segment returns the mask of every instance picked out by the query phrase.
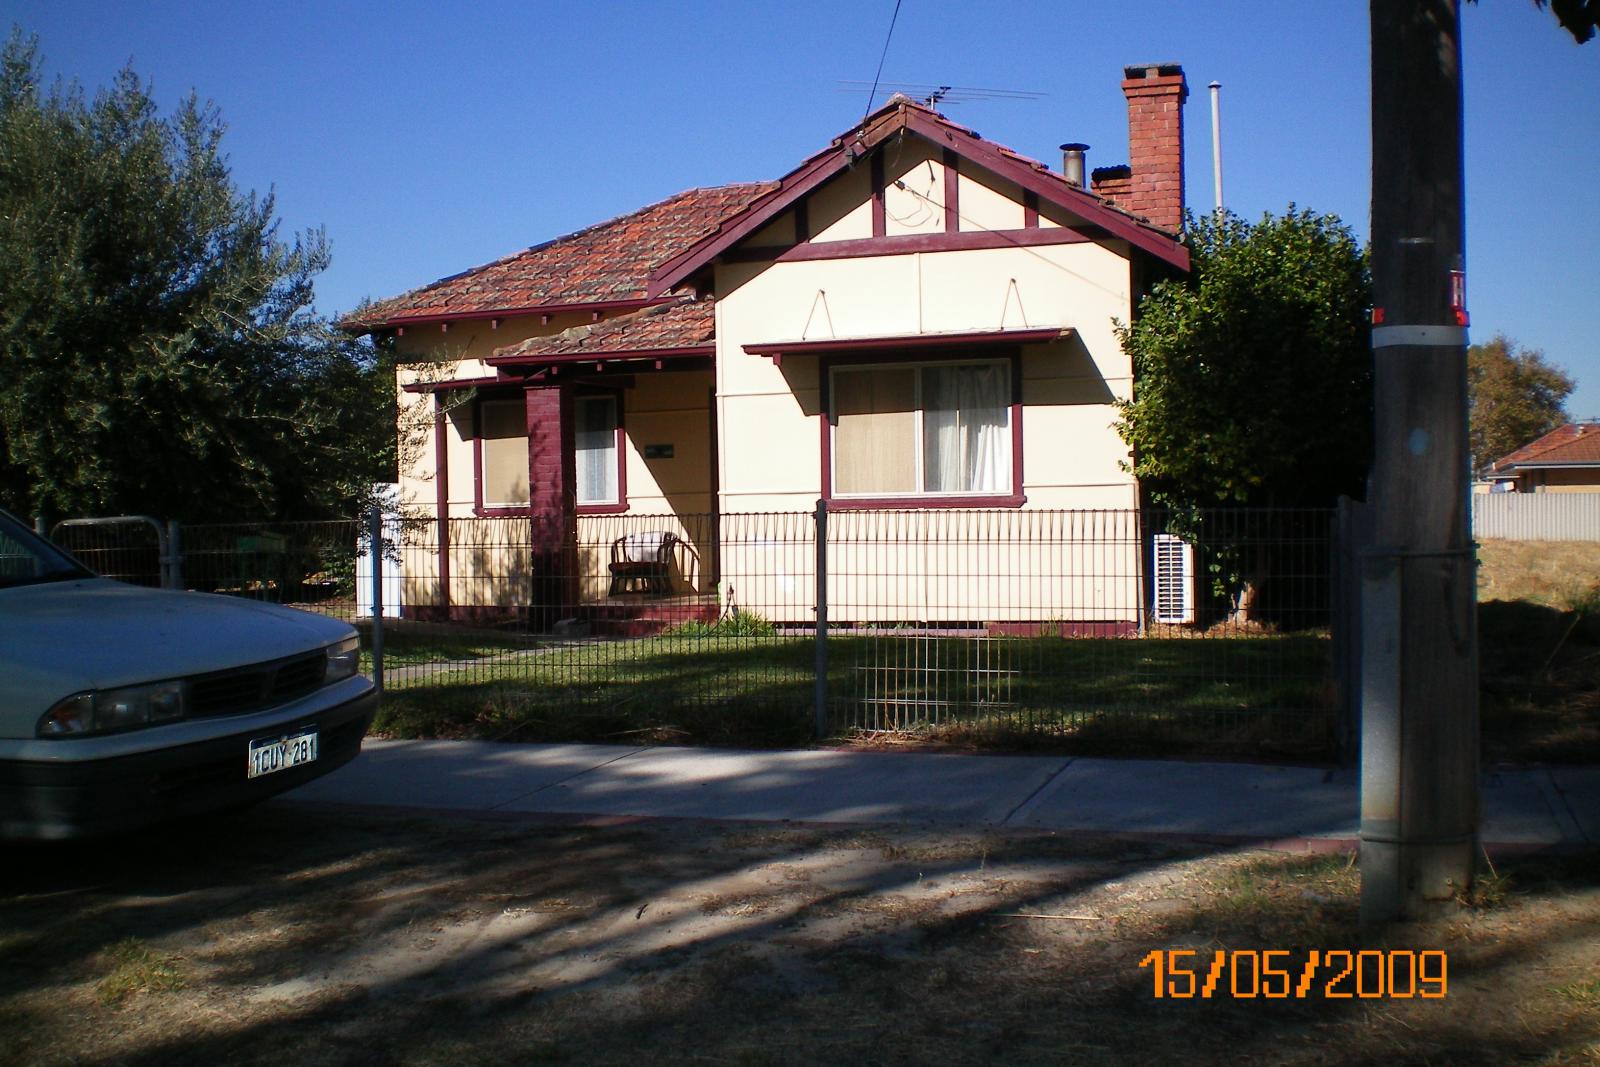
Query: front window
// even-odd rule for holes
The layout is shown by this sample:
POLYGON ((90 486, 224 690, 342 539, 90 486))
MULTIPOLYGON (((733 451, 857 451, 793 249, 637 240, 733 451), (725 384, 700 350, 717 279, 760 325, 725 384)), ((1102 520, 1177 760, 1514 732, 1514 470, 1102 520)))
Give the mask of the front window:
POLYGON ((617 400, 614 396, 578 396, 574 403, 576 455, 576 501, 578 505, 617 504, 620 500, 617 400))
POLYGON ((528 445, 525 404, 521 399, 509 400, 484 400, 479 407, 482 490, 482 503, 486 506, 518 506, 529 504, 528 465, 528 445))
POLYGON ((837 367, 831 373, 833 493, 837 496, 1001 495, 1013 491, 1010 419, 1010 364, 1004 360, 983 362, 837 367))

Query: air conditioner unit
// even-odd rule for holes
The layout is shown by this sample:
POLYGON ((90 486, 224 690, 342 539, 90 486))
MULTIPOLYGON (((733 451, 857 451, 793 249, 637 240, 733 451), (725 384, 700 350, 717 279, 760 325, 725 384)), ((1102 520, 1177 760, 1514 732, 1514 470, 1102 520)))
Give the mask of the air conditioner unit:
POLYGON ((1166 624, 1192 624, 1195 620, 1195 575, 1194 546, 1172 534, 1157 533, 1153 539, 1154 583, 1153 597, 1155 622, 1166 624))

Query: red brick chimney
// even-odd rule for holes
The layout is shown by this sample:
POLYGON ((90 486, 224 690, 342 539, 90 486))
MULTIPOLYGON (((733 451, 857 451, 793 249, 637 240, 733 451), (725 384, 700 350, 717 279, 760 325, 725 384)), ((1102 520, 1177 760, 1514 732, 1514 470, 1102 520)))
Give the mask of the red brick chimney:
POLYGON ((1121 85, 1128 102, 1130 164, 1096 169, 1091 174, 1091 189, 1128 211, 1172 232, 1181 230, 1185 203, 1182 110, 1188 91, 1182 68, 1176 64, 1126 66, 1121 85))

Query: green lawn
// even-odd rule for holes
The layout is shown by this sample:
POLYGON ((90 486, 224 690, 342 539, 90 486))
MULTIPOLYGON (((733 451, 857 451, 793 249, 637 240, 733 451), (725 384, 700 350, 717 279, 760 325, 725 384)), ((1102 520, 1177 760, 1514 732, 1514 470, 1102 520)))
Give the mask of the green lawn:
MULTIPOLYGON (((384 633, 384 661, 386 670, 402 667, 444 663, 471 662, 549 643, 533 636, 513 634, 490 633, 440 625, 396 624, 386 623, 384 633)), ((364 636, 361 669, 370 673, 372 668, 370 631, 364 636)))
MULTIPOLYGON (((1138 639, 835 637, 829 641, 829 729, 838 736, 888 730, 897 737, 1004 747, 1063 746, 1087 750, 1325 757, 1332 717, 1326 686, 1328 643, 1324 636, 1298 635, 1221 639, 1138 639)), ((648 740, 765 747, 806 743, 812 736, 815 643, 807 637, 663 636, 636 640, 536 647, 488 638, 461 641, 437 670, 393 673, 375 731, 393 736, 507 738, 522 740, 648 740)), ((431 647, 419 641, 400 654, 426 662, 431 647)))

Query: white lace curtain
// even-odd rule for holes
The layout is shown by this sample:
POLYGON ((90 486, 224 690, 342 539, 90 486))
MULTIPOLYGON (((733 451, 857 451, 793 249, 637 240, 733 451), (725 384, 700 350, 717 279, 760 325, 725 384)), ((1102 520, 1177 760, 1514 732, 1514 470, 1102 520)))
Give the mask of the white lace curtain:
POLYGON ((1000 364, 923 367, 924 491, 939 493, 998 493, 1010 488, 1009 450, 1007 446, 1009 395, 1006 366, 1000 364))

